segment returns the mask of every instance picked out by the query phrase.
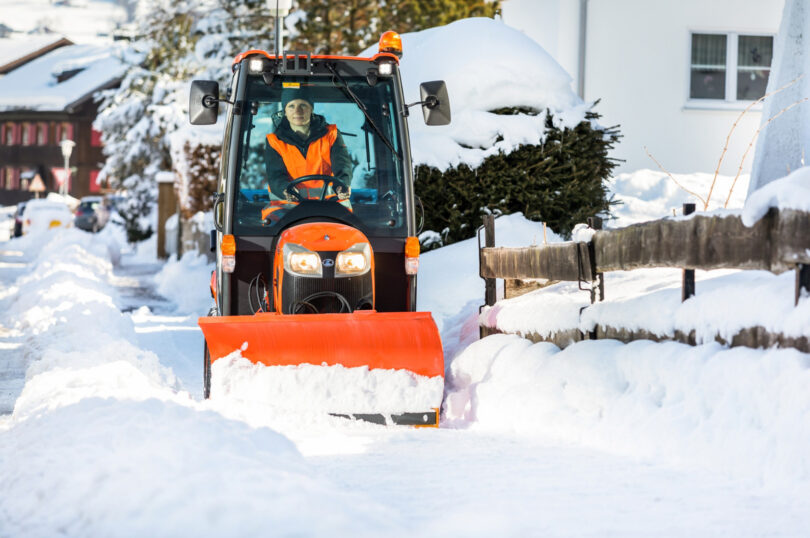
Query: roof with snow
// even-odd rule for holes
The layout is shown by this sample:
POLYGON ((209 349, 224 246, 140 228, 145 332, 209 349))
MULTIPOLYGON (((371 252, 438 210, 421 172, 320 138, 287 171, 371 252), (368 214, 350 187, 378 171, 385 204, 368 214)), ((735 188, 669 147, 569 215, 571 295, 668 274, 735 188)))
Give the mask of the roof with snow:
POLYGON ((28 110, 37 111, 70 111, 90 98, 97 91, 114 85, 123 77, 126 67, 115 53, 116 48, 111 46, 81 45, 71 45, 56 49, 14 70, 0 79, 0 111, 28 110))
POLYGON ((74 43, 63 36, 45 35, 38 36, 31 36, 24 38, 8 38, 0 39, 0 75, 7 73, 59 47, 66 46, 74 43))

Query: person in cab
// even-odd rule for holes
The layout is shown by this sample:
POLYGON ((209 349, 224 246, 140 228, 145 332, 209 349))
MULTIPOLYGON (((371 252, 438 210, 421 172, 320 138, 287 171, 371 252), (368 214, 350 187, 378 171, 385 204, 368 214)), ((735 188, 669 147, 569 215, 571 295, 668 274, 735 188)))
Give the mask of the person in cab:
MULTIPOLYGON (((306 90, 299 88, 284 88, 281 95, 283 118, 274 132, 266 136, 265 161, 268 185, 271 194, 289 201, 295 201, 289 192, 285 190, 290 181, 309 175, 322 175, 333 176, 345 186, 337 185, 332 186, 333 193, 327 193, 326 198, 336 196, 341 203, 348 206, 351 190, 352 162, 345 143, 336 125, 327 123, 323 116, 313 113, 314 107, 313 102, 306 90)), ((322 190, 328 186, 321 179, 302 182, 295 188, 302 197, 308 199, 321 199, 322 190)))

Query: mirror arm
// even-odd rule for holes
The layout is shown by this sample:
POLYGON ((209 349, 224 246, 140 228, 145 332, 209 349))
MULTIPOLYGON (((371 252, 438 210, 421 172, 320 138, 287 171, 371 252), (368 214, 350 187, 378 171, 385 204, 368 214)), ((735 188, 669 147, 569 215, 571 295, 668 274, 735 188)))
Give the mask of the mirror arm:
POLYGON ((215 98, 215 97, 211 95, 207 95, 203 97, 202 102, 203 106, 207 108, 215 108, 219 102, 224 102, 233 105, 234 103, 226 99, 219 98, 215 98))
POLYGON ((426 105, 428 109, 433 109, 437 107, 440 103, 438 98, 434 95, 430 95, 423 101, 418 101, 410 104, 406 104, 405 107, 406 110, 413 106, 420 105, 426 105))

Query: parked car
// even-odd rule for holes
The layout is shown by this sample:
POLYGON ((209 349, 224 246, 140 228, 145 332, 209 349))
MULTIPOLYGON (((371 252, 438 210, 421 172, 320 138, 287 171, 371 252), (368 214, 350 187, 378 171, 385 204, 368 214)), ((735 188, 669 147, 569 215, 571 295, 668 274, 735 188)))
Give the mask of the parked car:
POLYGON ((34 199, 27 202, 24 210, 22 228, 22 233, 27 234, 36 231, 45 230, 57 227, 71 227, 73 220, 73 216, 67 205, 63 203, 48 200, 34 199))
POLYGON ((24 201, 17 204, 16 210, 14 216, 14 222, 13 237, 18 237, 22 236, 23 230, 23 215, 27 202, 24 201))
POLYGON ((81 199, 79 206, 76 210, 74 223, 77 228, 88 231, 96 232, 102 229, 107 223, 110 217, 110 211, 107 203, 101 196, 89 196, 81 199))

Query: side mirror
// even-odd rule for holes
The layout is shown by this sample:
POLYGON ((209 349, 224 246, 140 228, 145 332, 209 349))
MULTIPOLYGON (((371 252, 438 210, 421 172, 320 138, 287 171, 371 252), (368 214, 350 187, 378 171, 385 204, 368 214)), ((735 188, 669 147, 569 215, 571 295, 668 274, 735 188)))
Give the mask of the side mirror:
POLYGON ((431 81, 420 84, 420 95, 422 103, 422 109, 425 123, 430 126, 447 125, 451 122, 451 110, 446 85, 444 81, 431 81))
POLYGON ((189 120, 192 125, 210 125, 216 123, 218 114, 219 96, 219 90, 217 81, 202 81, 196 80, 191 83, 189 106, 189 120))

